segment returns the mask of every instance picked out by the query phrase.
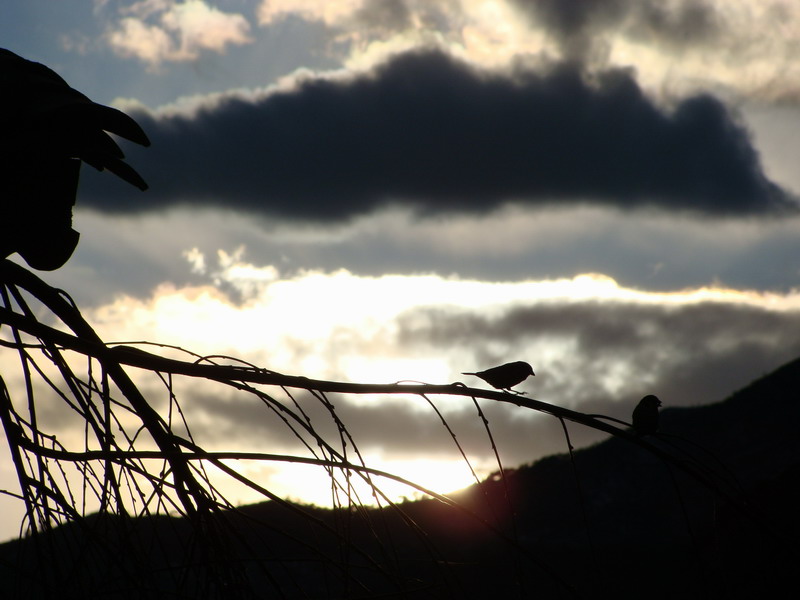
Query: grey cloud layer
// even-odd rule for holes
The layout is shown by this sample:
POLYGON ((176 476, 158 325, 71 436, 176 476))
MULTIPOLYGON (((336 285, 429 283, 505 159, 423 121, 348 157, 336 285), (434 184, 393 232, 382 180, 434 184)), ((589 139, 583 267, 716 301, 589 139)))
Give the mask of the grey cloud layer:
MULTIPOLYGON (((432 346, 446 354, 457 348, 473 348, 474 361, 461 367, 465 370, 522 358, 530 361, 538 374, 520 387, 537 399, 583 411, 629 420, 631 410, 643 395, 655 392, 664 402, 665 408, 708 404, 720 400, 800 354, 800 345, 794 333, 800 326, 800 313, 773 311, 758 307, 716 302, 671 307, 621 302, 576 302, 568 304, 546 303, 517 308, 491 318, 477 311, 423 310, 410 312, 401 319, 396 343, 412 353, 416 347, 426 353, 432 346)), ((455 447, 436 415, 421 398, 415 407, 386 398, 374 398, 368 405, 333 399, 339 415, 362 448, 381 447, 389 454, 407 455, 413 452, 457 456, 455 447)), ((542 455, 566 450, 560 424, 549 418, 533 418, 527 410, 483 402, 492 432, 508 462, 521 463, 542 455)), ((253 436, 264 438, 263 406, 256 403, 220 402, 219 397, 197 398, 191 404, 211 414, 213 423, 227 422, 227 427, 214 426, 222 440, 238 427, 247 440, 246 428, 253 426, 253 436)), ((446 418, 467 451, 490 457, 490 447, 482 424, 470 399, 464 399, 463 410, 445 410, 446 418)), ((309 398, 304 406, 320 428, 333 436, 335 427, 324 409, 309 398)), ((574 443, 583 444, 599 439, 597 432, 573 426, 571 434, 574 443)), ((291 444, 291 436, 277 420, 278 430, 269 435, 277 444, 291 444)), ((476 379, 456 376, 472 385, 481 385, 476 379)))
POLYGON ((321 221, 345 219, 374 211, 390 203, 408 204, 425 213, 460 212, 483 213, 511 200, 535 204, 594 202, 623 207, 657 206, 716 214, 757 214, 796 206, 783 190, 766 178, 748 133, 719 101, 710 96, 695 96, 681 102, 667 114, 647 98, 628 71, 607 71, 589 80, 578 68, 563 63, 543 73, 524 70, 511 74, 479 72, 434 51, 403 54, 373 72, 346 80, 308 79, 292 92, 276 92, 251 100, 231 96, 190 116, 133 113, 154 143, 146 153, 131 149, 130 160, 152 185, 147 194, 132 194, 101 177, 86 178, 81 203, 100 210, 132 212, 165 208, 175 204, 212 205, 273 216, 321 221))
MULTIPOLYGON (((700 405, 718 401, 800 354, 800 343, 793 334, 800 325, 800 314, 729 303, 709 302, 674 307, 621 302, 538 303, 493 317, 474 311, 420 311, 408 314, 401 322, 397 344, 412 351, 418 346, 439 348, 444 352, 453 347, 474 348, 475 364, 465 365, 465 370, 524 358, 535 366, 536 375, 523 386, 534 398, 586 412, 610 415, 627 421, 636 402, 646 393, 656 393, 667 407, 700 405)), ((531 452, 546 454, 566 451, 559 425, 548 418, 529 421, 521 409, 495 407, 489 416, 495 438, 502 441, 508 456, 519 462, 532 459, 531 452)), ((481 424, 467 404, 464 411, 453 416, 453 425, 465 429, 459 440, 477 449, 485 439, 481 424)), ((595 431, 572 427, 573 442, 584 444, 599 438, 595 431)), ((352 419, 360 418, 354 409, 352 419)))
POLYGON ((716 12, 708 3, 698 0, 675 3, 667 3, 657 0, 508 0, 528 18, 532 26, 541 27, 556 37, 565 56, 575 59, 585 59, 595 43, 602 40, 602 35, 610 31, 620 31, 635 39, 643 39, 677 47, 686 47, 713 40, 720 34, 721 25, 716 12))

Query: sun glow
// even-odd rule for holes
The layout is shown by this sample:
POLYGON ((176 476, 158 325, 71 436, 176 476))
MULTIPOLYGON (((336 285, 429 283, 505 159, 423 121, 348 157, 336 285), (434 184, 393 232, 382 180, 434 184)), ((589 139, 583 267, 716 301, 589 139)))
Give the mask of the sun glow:
MULTIPOLYGON (((342 269, 333 272, 305 271, 286 276, 275 265, 257 266, 244 262, 241 249, 233 254, 220 253, 218 270, 207 268, 207 260, 196 250, 185 253, 195 273, 201 271, 210 279, 209 285, 180 287, 168 284, 156 288, 149 299, 118 297, 114 302, 87 312, 87 316, 105 340, 149 340, 178 345, 202 354, 228 353, 275 370, 306 375, 310 377, 381 383, 410 380, 447 384, 459 370, 450 365, 466 351, 455 346, 447 357, 433 350, 428 354, 409 355, 400 340, 402 327, 408 332, 420 310, 478 310, 485 318, 503 314, 515 307, 531 307, 538 303, 609 302, 680 306, 709 301, 768 307, 772 310, 797 310, 800 306, 800 293, 775 294, 710 286, 675 292, 647 292, 623 287, 610 277, 590 273, 562 279, 509 282, 484 282, 432 275, 387 275, 376 277, 359 276, 342 269), (233 299, 222 290, 237 290, 241 300, 233 299)), ((487 341, 486 351, 494 352, 491 340, 487 341)))
MULTIPOLYGON (((415 485, 409 485, 395 479, 372 474, 363 476, 355 472, 347 473, 341 470, 335 472, 336 487, 334 487, 327 471, 319 466, 296 463, 274 463, 267 465, 239 465, 235 468, 278 495, 300 502, 326 507, 348 502, 348 494, 353 500, 367 505, 386 504, 387 500, 398 503, 403 500, 428 497, 427 490, 443 496, 474 484, 476 480, 468 464, 462 459, 427 459, 385 460, 377 456, 365 455, 365 461, 368 467, 405 480, 415 485), (379 492, 373 489, 367 478, 379 492)), ((249 503, 264 500, 251 491, 241 490, 236 498, 238 503, 249 503)), ((485 477, 485 470, 476 469, 477 477, 485 477)))

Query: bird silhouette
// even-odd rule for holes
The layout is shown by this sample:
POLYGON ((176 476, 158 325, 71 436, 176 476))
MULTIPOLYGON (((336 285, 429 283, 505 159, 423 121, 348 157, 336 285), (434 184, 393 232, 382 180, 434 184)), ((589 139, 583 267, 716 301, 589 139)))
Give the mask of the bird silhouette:
POLYGON ((72 229, 72 208, 75 202, 80 164, 84 161, 99 170, 107 170, 142 190, 148 188, 144 179, 124 161, 124 154, 108 132, 147 147, 150 143, 145 133, 133 119, 119 110, 96 103, 68 85, 66 81, 46 66, 23 58, 5 49, 0 49, 0 181, 0 259, 17 251, 34 269, 51 270, 61 267, 71 255, 78 242, 79 234, 72 229))
POLYGON ((497 389, 512 391, 511 388, 525 380, 529 376, 535 375, 534 371, 529 363, 522 361, 516 361, 478 372, 466 372, 461 374, 468 375, 473 375, 482 379, 497 389))
POLYGON ((632 415, 632 425, 636 434, 641 435, 652 434, 656 432, 658 427, 659 415, 658 410, 662 403, 655 395, 646 395, 640 401, 634 409, 632 415))

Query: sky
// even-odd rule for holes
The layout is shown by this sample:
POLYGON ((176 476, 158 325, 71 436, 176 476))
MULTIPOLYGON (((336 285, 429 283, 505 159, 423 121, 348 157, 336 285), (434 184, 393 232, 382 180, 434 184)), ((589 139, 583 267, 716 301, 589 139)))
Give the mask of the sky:
MULTIPOLYGON (((69 264, 43 278, 70 293, 106 341, 145 340, 184 347, 200 354, 228 354, 285 374, 357 382, 481 383, 460 373, 527 359, 537 374, 518 387, 541 401, 625 419, 643 394, 656 393, 666 408, 711 404, 800 354, 800 176, 795 163, 800 150, 800 3, 774 0, 244 0, 5 0, 0 8, 0 46, 48 66, 93 100, 123 109, 141 124, 153 143, 148 149, 123 144, 129 162, 151 185, 146 193, 84 165, 74 221, 82 240, 69 264)), ((418 399, 373 397, 337 399, 337 408, 373 464, 446 492, 470 482, 470 473, 436 415, 418 399)), ((280 423, 269 423, 260 407, 187 383, 183 402, 196 432, 212 447, 296 453, 280 423)), ((486 405, 487 414, 504 466, 515 466, 566 448, 560 424, 516 408, 486 405)), ((497 467, 474 405, 442 398, 442 409, 482 475, 497 467)), ((264 483, 285 496, 323 503, 328 485, 316 474, 275 464, 257 473, 264 483)), ((600 439, 595 431, 571 431, 578 446, 600 439)), ((48 424, 55 431, 69 428, 54 411, 48 424)), ((7 351, 0 351, 4 373, 15 367, 7 351)))

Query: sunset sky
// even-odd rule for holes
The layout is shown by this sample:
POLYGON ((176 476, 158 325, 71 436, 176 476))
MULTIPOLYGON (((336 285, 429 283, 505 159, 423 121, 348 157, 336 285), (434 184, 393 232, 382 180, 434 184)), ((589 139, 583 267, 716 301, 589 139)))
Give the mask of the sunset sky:
MULTIPOLYGON (((712 403, 800 354, 800 2, 771 0, 203 0, 4 0, 0 9, 0 46, 45 64, 93 100, 123 109, 140 123, 152 141, 151 148, 124 146, 129 161, 151 185, 145 193, 84 165, 74 222, 82 240, 69 264, 42 278, 69 292, 106 341, 146 340, 182 346, 200 354, 229 354, 282 373, 356 382, 480 383, 459 373, 526 359, 537 374, 518 388, 538 400, 625 419, 641 396, 654 392, 667 408, 712 403)), ((469 472, 434 413, 415 400, 373 397, 336 400, 343 417, 374 464, 445 492, 470 482, 469 472)), ((278 453, 296 451, 275 423, 261 422, 261 413, 188 384, 182 402, 209 445, 278 453)), ((490 406, 490 425, 506 467, 566 449, 559 424, 516 408, 490 406)), ((496 466, 474 405, 447 400, 442 407, 484 475, 496 466)), ((277 465, 264 468, 261 481, 282 494, 323 503, 327 484, 277 465)), ((586 443, 600 438, 576 427, 573 441, 586 443)), ((2 467, 0 481, 13 487, 8 466, 2 467)))

